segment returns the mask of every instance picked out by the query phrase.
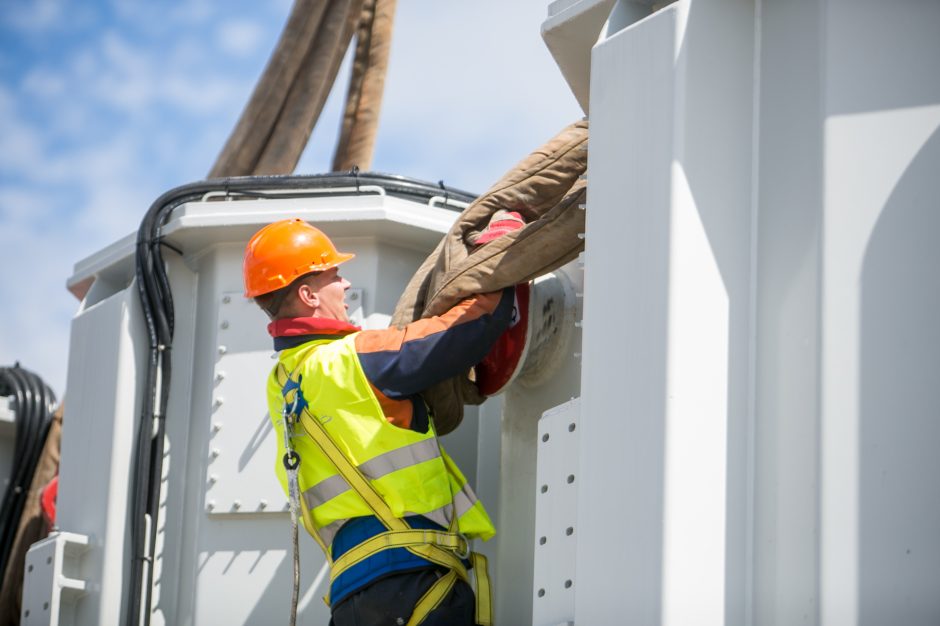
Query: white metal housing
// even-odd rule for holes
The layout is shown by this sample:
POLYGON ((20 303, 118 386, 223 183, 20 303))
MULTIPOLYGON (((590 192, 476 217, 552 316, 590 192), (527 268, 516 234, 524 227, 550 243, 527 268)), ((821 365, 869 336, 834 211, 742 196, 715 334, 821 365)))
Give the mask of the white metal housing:
MULTIPOLYGON (((310 220, 327 232, 342 249, 356 252, 357 259, 344 268, 346 277, 358 287, 349 294, 352 311, 367 327, 384 327, 407 281, 455 218, 455 211, 384 195, 333 193, 326 197, 192 202, 177 208, 164 230, 166 242, 184 251, 182 258, 167 252, 176 316, 171 393, 168 408, 162 515, 160 519, 152 623, 191 624, 226 623, 241 624, 283 622, 288 607, 290 570, 288 521, 283 494, 273 475, 274 451, 263 387, 273 354, 263 313, 242 296, 241 261, 246 239, 262 225, 290 215, 310 220)), ((73 323, 69 378, 69 401, 64 425, 58 527, 88 539, 79 569, 86 592, 63 597, 62 623, 108 624, 120 622, 120 600, 128 564, 126 538, 129 473, 140 400, 146 342, 133 272, 133 237, 128 237, 79 264, 68 285, 84 300, 73 323)), ((320 624, 329 620, 322 600, 328 580, 323 559, 314 541, 304 538, 301 623, 320 624)), ((478 439, 475 411, 469 410, 466 426, 444 442, 469 476, 475 476, 478 439)), ((45 559, 39 543, 29 558, 45 559)), ((489 436, 498 439, 498 426, 489 436)))
POLYGON ((940 396, 940 332, 934 320, 940 308, 938 178, 940 167, 940 36, 940 3, 924 2, 681 0, 658 10, 649 2, 618 0, 594 42, 579 32, 601 0, 555 3, 543 33, 562 69, 578 61, 591 45, 589 94, 581 81, 568 81, 591 117, 584 343, 576 621, 585 624, 932 624, 940 622, 940 496, 932 478, 940 472, 940 396))

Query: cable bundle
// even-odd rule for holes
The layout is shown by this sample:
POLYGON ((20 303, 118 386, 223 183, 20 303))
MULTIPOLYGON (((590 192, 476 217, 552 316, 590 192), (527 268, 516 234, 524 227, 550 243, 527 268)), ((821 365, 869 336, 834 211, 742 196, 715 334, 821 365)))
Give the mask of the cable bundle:
POLYGON ((6 570, 21 517, 45 442, 56 406, 56 399, 53 392, 40 377, 17 364, 13 367, 0 367, 0 396, 11 396, 16 425, 15 448, 10 482, 5 492, 0 510, 0 580, 6 570))

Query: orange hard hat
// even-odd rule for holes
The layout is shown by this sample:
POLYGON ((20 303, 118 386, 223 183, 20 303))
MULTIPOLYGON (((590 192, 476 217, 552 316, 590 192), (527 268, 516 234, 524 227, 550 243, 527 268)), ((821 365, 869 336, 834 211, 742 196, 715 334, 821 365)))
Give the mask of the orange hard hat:
POLYGON ((299 218, 278 221, 268 225, 257 232, 247 244, 244 257, 243 270, 246 297, 252 298, 275 291, 290 284, 297 278, 311 272, 327 270, 353 258, 355 254, 338 252, 330 239, 321 231, 299 218))

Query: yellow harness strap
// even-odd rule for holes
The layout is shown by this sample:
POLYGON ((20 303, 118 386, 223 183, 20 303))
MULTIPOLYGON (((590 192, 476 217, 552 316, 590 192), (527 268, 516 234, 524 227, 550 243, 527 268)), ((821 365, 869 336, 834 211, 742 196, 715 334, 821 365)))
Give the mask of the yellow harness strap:
MULTIPOLYGON (((433 585, 417 604, 408 624, 419 625, 450 591, 457 577, 470 584, 468 571, 455 551, 465 554, 468 548, 465 538, 453 531, 458 523, 454 514, 450 532, 415 530, 393 514, 387 504, 368 479, 345 456, 328 435, 323 425, 305 409, 300 416, 300 424, 354 491, 364 500, 390 532, 380 534, 364 542, 335 561, 331 569, 331 580, 353 565, 384 549, 401 547, 451 571, 433 585)), ((490 584, 485 556, 470 552, 471 563, 481 568, 476 571, 477 623, 483 626, 490 626, 492 621, 490 584)))
POLYGON ((419 600, 416 604, 413 612, 406 626, 418 626, 432 611, 438 607, 441 602, 449 593, 452 589, 457 579, 455 571, 451 570, 432 585, 419 600))
POLYGON ((444 549, 466 554, 467 550, 466 540, 458 534, 432 530, 413 529, 402 531, 390 531, 374 536, 346 552, 334 562, 331 571, 331 582, 339 576, 348 568, 384 550, 399 547, 404 548, 427 545, 433 545, 444 549))

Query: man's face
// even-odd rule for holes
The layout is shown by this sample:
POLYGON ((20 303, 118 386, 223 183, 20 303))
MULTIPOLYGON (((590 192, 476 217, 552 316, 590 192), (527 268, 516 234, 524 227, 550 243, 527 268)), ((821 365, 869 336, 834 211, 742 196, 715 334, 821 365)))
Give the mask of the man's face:
POLYGON ((350 322, 347 312, 348 306, 345 302, 345 292, 352 284, 340 275, 337 266, 318 274, 309 284, 316 292, 319 302, 314 316, 346 322, 350 322))

